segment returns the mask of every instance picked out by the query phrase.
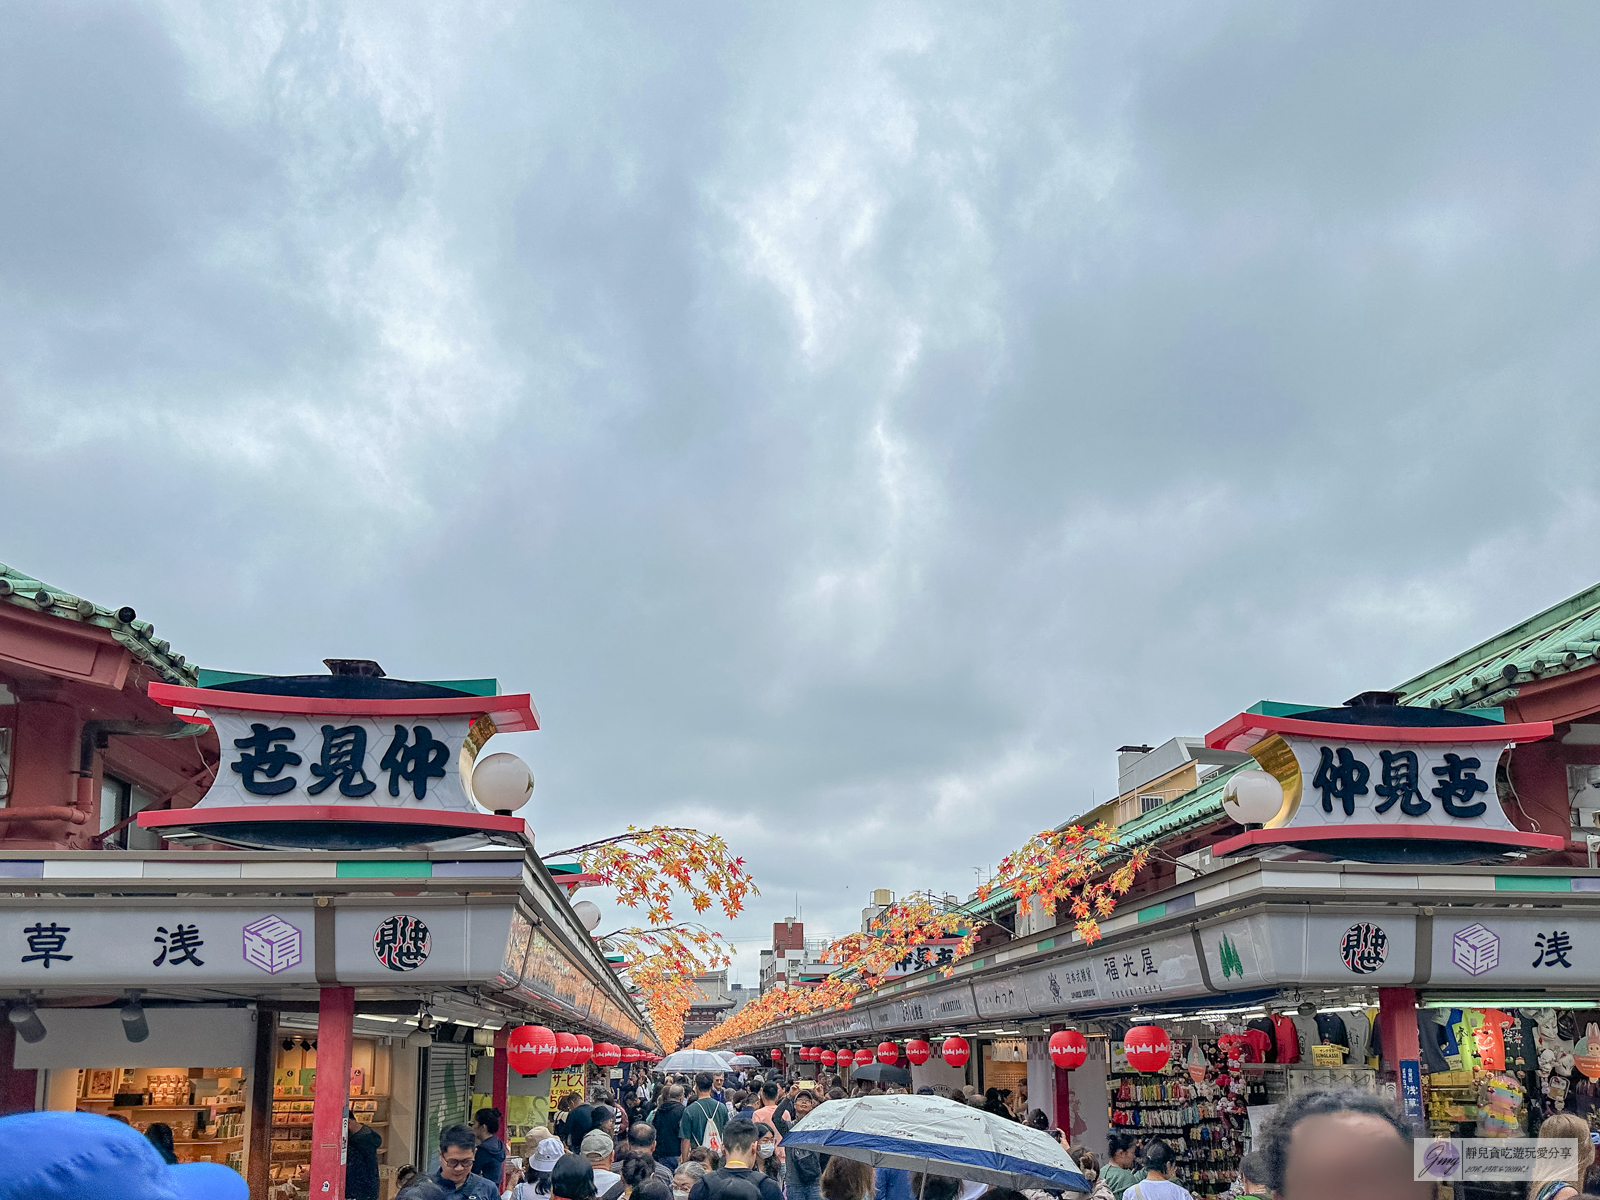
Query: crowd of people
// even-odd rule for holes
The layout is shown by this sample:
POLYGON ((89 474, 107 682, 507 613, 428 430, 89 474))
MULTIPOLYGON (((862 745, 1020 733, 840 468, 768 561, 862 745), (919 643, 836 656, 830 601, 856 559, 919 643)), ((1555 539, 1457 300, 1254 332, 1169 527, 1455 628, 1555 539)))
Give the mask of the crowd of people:
MULTIPOLYGON (((602 1085, 586 1098, 570 1096, 559 1105, 548 1126, 533 1130, 526 1165, 506 1168, 497 1110, 480 1110, 474 1125, 443 1130, 438 1168, 432 1176, 410 1181, 396 1200, 978 1200, 1053 1200, 1060 1192, 1008 1188, 862 1163, 784 1142, 788 1132, 820 1105, 863 1095, 904 1094, 908 1089, 861 1084, 847 1090, 841 1077, 791 1081, 776 1077, 749 1083, 705 1072, 615 1094, 602 1085)), ((1384 1100, 1370 1092, 1345 1089, 1305 1093, 1280 1107, 1244 1160, 1229 1195, 1273 1197, 1277 1200, 1424 1200, 1434 1194, 1433 1185, 1415 1181, 1411 1129, 1384 1100)), ((1180 1165, 1165 1140, 1113 1134, 1105 1162, 1090 1149, 1075 1145, 1039 1111, 1014 1112, 1003 1095, 924 1086, 917 1094, 938 1096, 1028 1124, 1054 1139, 1076 1164, 1092 1200, 1193 1200, 1177 1178, 1180 1165)), ((1595 1149, 1585 1135, 1582 1160, 1569 1179, 1533 1182, 1525 1200, 1598 1200, 1581 1189, 1595 1149)), ((1546 1137, 1564 1137, 1573 1132, 1547 1121, 1546 1137)))

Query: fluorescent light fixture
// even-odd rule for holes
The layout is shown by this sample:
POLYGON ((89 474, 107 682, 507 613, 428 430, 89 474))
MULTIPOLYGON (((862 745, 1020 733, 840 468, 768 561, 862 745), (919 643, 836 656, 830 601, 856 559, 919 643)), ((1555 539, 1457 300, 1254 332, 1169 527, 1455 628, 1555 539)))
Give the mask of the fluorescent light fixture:
POLYGON ((1564 1009, 1587 1009, 1596 1007, 1594 1000, 1552 999, 1533 997, 1517 997, 1491 998, 1474 997, 1457 999, 1425 1001, 1421 1006, 1426 1009, 1487 1008, 1541 1008, 1564 1009))

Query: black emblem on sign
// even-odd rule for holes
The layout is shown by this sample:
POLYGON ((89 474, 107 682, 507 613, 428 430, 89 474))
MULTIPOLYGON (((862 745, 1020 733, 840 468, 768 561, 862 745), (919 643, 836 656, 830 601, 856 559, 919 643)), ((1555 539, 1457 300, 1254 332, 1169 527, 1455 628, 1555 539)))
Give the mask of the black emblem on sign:
POLYGON ((422 920, 408 915, 397 915, 387 919, 378 926, 374 936, 374 953, 379 962, 390 970, 401 972, 413 970, 425 963, 430 953, 431 940, 428 928, 422 920))
POLYGON ((1340 945, 1341 957, 1347 968, 1357 974, 1368 974, 1374 972, 1384 965, 1387 956, 1388 942, 1387 934, 1378 925, 1362 922, 1350 927, 1343 936, 1340 945))

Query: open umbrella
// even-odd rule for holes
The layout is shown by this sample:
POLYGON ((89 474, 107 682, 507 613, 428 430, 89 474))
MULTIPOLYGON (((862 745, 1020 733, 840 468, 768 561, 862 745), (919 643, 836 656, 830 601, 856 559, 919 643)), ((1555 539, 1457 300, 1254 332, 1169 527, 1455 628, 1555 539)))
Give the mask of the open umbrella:
POLYGON ((851 1071, 850 1081, 867 1081, 879 1083, 891 1083, 908 1087, 912 1081, 909 1070, 892 1065, 875 1062, 851 1071))
POLYGON ((746 1054, 738 1054, 728 1061, 728 1067, 739 1069, 759 1068, 763 1065, 753 1056, 746 1054))
POLYGON ((1086 1194, 1091 1187, 1064 1149, 1045 1133, 942 1097, 901 1095, 826 1102, 792 1126, 784 1138, 785 1147, 796 1146, 881 1167, 905 1169, 1017 1189, 1044 1188, 1086 1194))
POLYGON ((665 1073, 698 1071, 723 1072, 726 1068, 726 1063, 720 1055, 714 1052, 695 1049, 684 1049, 668 1055, 655 1065, 654 1070, 665 1073))

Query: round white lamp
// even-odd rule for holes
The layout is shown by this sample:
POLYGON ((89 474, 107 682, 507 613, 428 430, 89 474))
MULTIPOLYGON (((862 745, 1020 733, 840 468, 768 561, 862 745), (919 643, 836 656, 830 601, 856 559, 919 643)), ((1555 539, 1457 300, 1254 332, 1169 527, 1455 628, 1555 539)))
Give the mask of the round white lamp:
POLYGON ((513 753, 499 752, 480 759, 474 765, 471 777, 471 790, 478 803, 492 812, 513 812, 527 802, 534 788, 533 775, 526 763, 513 753))
POLYGON ((430 1046, 434 1043, 431 1031, 420 1029, 415 1029, 404 1038, 404 1045, 410 1048, 418 1048, 430 1046))
POLYGON ((583 900, 573 905, 573 911, 586 930, 592 933, 600 923, 602 915, 599 907, 591 901, 583 900))
POLYGON ((1229 818, 1242 825, 1263 825, 1274 818, 1282 808, 1284 797, 1282 787, 1278 780, 1266 771, 1256 769, 1241 771, 1232 776, 1225 785, 1221 808, 1229 818))

